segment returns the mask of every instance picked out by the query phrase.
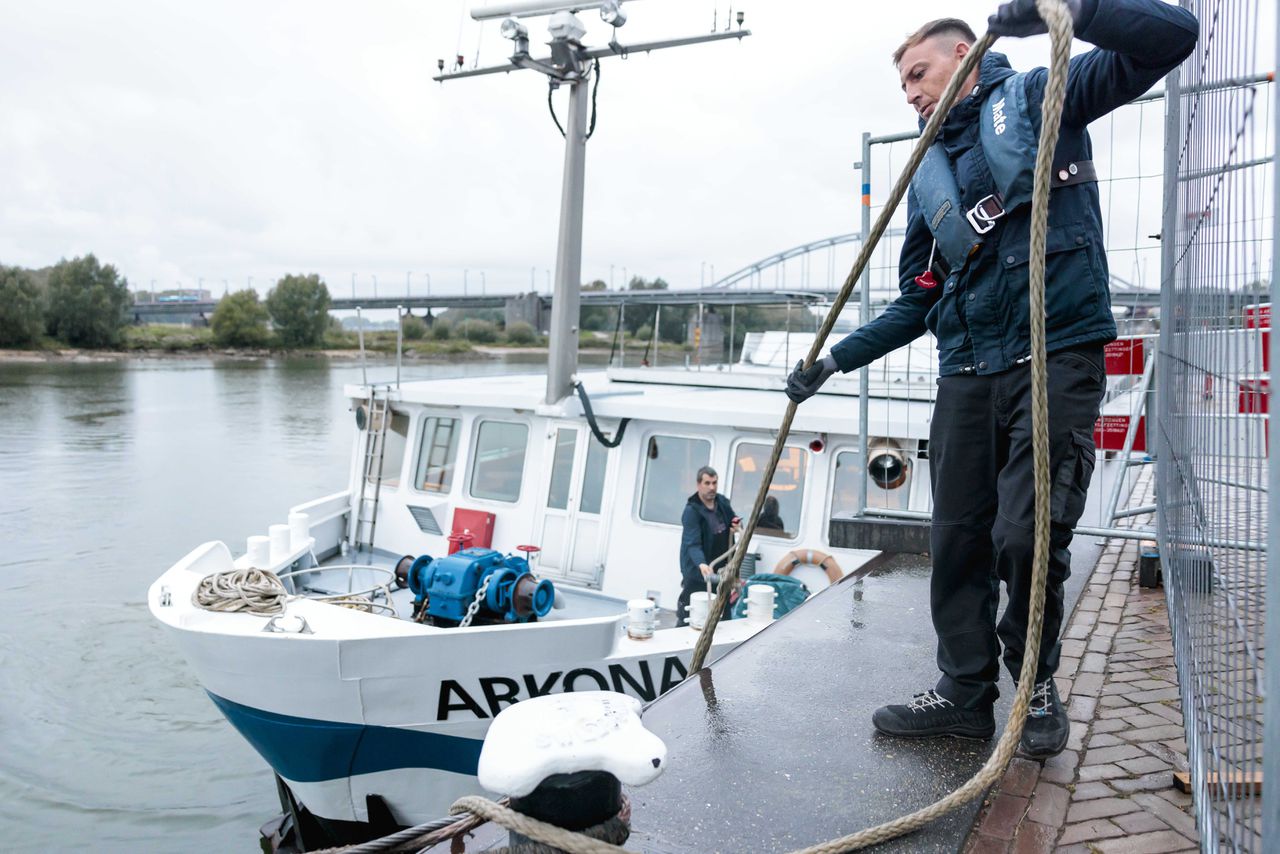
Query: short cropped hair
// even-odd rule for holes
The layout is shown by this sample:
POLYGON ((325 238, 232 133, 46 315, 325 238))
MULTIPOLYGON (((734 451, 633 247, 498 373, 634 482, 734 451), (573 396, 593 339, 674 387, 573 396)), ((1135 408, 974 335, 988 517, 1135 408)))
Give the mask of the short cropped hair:
POLYGON ((704 477, 710 477, 718 479, 718 475, 715 469, 709 466, 704 466, 698 469, 695 482, 700 484, 704 477))
POLYGON ((956 18, 941 18, 926 23, 908 37, 894 52, 892 56, 893 64, 897 67, 906 51, 930 38, 940 35, 953 35, 971 45, 977 41, 977 37, 971 27, 963 20, 956 18))

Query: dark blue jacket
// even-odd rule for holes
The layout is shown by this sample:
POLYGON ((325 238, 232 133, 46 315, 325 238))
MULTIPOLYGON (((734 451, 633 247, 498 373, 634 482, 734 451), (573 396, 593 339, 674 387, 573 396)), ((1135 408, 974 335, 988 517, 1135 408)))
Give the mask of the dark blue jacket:
POLYGON ((710 518, 713 514, 721 520, 726 527, 730 526, 735 514, 727 498, 717 493, 714 511, 708 510, 695 491, 688 500, 682 514, 682 536, 680 550, 680 564, 683 583, 687 586, 703 582, 699 566, 720 556, 720 552, 714 553, 713 533, 710 518))
MULTIPOLYGON (((1029 354, 1028 263, 1030 204, 1005 216, 954 282, 926 290, 913 281, 927 266, 933 239, 919 211, 909 204, 908 224, 900 257, 900 295, 882 314, 833 346, 831 353, 842 371, 852 371, 912 341, 928 330, 937 337, 940 374, 992 374, 1004 371, 1029 354)), ((1154 0, 1085 0, 1083 25, 1076 35, 1097 48, 1071 59, 1055 165, 1093 158, 1087 124, 1141 95, 1192 52, 1198 33, 1198 22, 1188 11, 1154 0)), ((1083 343, 1111 341, 1116 337, 1097 183, 1084 183, 1054 190, 1050 198, 1046 277, 1047 348, 1050 352, 1083 343)), ((966 210, 994 189, 978 140, 978 115, 989 88, 1015 73, 1003 55, 991 52, 981 60, 978 89, 953 107, 939 135, 955 175, 966 210)), ((1047 69, 1036 68, 1024 76, 1030 115, 1038 136, 1047 69)))

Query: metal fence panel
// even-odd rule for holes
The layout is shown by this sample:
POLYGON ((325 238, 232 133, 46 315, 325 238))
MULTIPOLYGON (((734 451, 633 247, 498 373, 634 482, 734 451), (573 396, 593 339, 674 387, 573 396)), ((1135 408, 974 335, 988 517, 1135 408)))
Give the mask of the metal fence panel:
MULTIPOLYGON (((1268 441, 1269 379, 1269 300, 1273 270, 1274 227, 1271 113, 1275 87, 1259 76, 1258 57, 1270 64, 1274 49, 1259 54, 1259 37, 1270 39, 1271 27, 1259 27, 1259 14, 1275 12, 1254 0, 1219 2, 1192 0, 1186 4, 1201 20, 1200 44, 1168 84, 1160 277, 1163 283, 1156 415, 1160 539, 1197 822, 1203 850, 1263 851, 1259 784, 1262 770, 1266 588, 1270 458, 1268 441)), ((1273 785, 1265 797, 1274 803, 1277 792, 1273 785)))
MULTIPOLYGON (((1129 500, 1138 479, 1153 460, 1148 454, 1149 390, 1150 376, 1144 377, 1144 360, 1153 366, 1160 300, 1162 159, 1164 107, 1162 97, 1157 93, 1115 110, 1090 126, 1099 178, 1099 198, 1104 220, 1104 241, 1111 278, 1111 299, 1120 335, 1142 341, 1131 370, 1110 375, 1101 429, 1108 429, 1109 448, 1098 456, 1105 460, 1095 474, 1099 499, 1089 504, 1077 527, 1078 535, 1154 539, 1151 529, 1131 527, 1129 500)), ((928 333, 911 346, 869 367, 868 392, 892 398, 884 410, 889 421, 895 417, 894 400, 933 400, 937 373, 936 342, 928 333)), ((917 140, 917 133, 907 132, 878 137, 864 136, 861 169, 863 197, 863 228, 866 233, 917 140)), ((862 279, 865 316, 874 317, 898 294, 898 261, 907 217, 905 203, 895 213, 891 228, 877 248, 862 279)), ((866 512, 871 515, 927 518, 928 514, 905 512, 876 506, 873 500, 866 512)), ((863 415, 862 430, 868 436, 886 435, 886 424, 868 423, 863 415)))

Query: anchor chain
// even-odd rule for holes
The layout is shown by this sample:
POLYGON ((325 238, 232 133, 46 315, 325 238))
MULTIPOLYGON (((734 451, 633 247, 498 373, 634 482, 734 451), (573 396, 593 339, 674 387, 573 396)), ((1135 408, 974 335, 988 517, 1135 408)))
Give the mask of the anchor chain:
POLYGON ((489 586, 495 575, 491 573, 487 576, 475 595, 474 599, 469 605, 467 611, 462 620, 459 624, 458 628, 463 628, 468 627, 478 610, 481 603, 485 597, 489 586))

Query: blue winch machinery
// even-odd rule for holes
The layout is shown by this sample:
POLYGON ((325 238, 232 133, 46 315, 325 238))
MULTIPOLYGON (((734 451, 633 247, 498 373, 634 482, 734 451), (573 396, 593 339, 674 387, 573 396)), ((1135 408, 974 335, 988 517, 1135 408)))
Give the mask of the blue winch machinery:
POLYGON ((414 616, 420 622, 430 621, 433 625, 454 626, 461 624, 482 589, 483 593, 470 623, 523 623, 545 616, 554 606, 555 588, 550 580, 536 578, 524 558, 484 548, 467 548, 445 557, 433 558, 423 555, 414 559, 407 573, 407 585, 415 595, 414 616))

